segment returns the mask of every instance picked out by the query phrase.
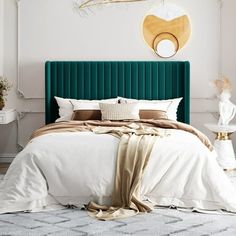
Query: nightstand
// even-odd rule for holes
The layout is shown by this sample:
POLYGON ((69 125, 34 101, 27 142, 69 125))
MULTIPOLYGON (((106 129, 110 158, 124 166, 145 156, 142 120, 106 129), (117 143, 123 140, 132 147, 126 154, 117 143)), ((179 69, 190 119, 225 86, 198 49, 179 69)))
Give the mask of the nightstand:
POLYGON ((236 162, 235 155, 231 139, 230 140, 230 135, 234 133, 236 130, 236 125, 220 126, 218 124, 208 123, 210 124, 205 124, 206 127, 214 133, 216 134, 216 137, 214 142, 214 146, 216 151, 218 155, 217 160, 221 167, 225 170, 236 170, 236 162))
POLYGON ((225 173, 229 178, 236 189, 236 168, 235 170, 229 171, 225 171, 225 173))
POLYGON ((16 120, 16 110, 14 109, 2 109, 4 110, 0 110, 0 125, 3 124, 7 124, 15 120, 16 120))

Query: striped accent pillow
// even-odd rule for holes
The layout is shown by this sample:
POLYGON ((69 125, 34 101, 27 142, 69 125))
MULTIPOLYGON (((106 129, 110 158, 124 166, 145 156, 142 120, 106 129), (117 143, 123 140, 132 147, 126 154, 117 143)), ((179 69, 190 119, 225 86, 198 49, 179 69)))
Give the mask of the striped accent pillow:
POLYGON ((102 115, 102 120, 122 120, 139 119, 139 107, 137 103, 121 104, 113 104, 103 103, 99 103, 102 115))

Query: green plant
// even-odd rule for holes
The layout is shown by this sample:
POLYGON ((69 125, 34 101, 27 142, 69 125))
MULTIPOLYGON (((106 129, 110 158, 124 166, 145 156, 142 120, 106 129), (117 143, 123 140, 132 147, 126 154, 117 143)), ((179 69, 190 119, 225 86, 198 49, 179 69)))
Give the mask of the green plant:
POLYGON ((6 78, 2 77, 0 77, 0 102, 4 102, 5 99, 6 101, 7 92, 11 89, 12 85, 6 78))

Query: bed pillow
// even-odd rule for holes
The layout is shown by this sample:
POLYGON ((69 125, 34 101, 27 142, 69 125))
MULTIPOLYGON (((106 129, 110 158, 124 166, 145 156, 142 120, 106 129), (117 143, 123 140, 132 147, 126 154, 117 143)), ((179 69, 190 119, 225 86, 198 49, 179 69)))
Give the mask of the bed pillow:
POLYGON ((101 120, 101 110, 75 110, 73 113, 73 114, 71 119, 74 120, 101 120))
POLYGON ((71 103, 73 107, 73 110, 100 110, 99 103, 103 103, 116 104, 118 103, 118 98, 114 98, 110 99, 96 100, 71 100, 71 103))
POLYGON ((99 104, 101 111, 102 116, 102 120, 124 120, 139 119, 139 105, 136 103, 118 104, 99 103, 99 104))
POLYGON ((181 98, 177 98, 165 100, 139 100, 126 98, 118 97, 118 102, 122 104, 127 103, 136 103, 138 102, 140 111, 141 110, 161 110, 166 112, 167 114, 168 119, 173 120, 177 120, 177 112, 179 104, 182 99, 182 96, 181 98))
MULTIPOLYGON (((80 109, 82 110, 76 110, 74 111, 71 119, 74 120, 101 120, 102 114, 101 115, 101 110, 84 110, 80 109)), ((168 119, 167 114, 165 111, 157 110, 139 110, 139 115, 140 119, 168 119)))
POLYGON ((157 119, 155 120, 162 119, 168 119, 167 113, 165 111, 157 110, 139 110, 139 113, 140 119, 157 119))
POLYGON ((56 97, 54 97, 58 105, 59 109, 59 118, 54 122, 65 121, 70 120, 73 112, 73 107, 70 101, 73 99, 69 99, 58 97, 54 96, 56 97))
POLYGON ((77 105, 77 106, 82 104, 83 108, 87 110, 91 108, 88 107, 92 107, 89 105, 92 104, 96 103, 97 110, 99 107, 98 103, 102 101, 102 102, 106 102, 115 103, 118 101, 118 98, 114 98, 101 100, 79 100, 66 98, 56 97, 55 95, 55 98, 59 107, 59 114, 60 118, 57 119, 56 122, 62 121, 66 121, 71 120, 74 108, 74 104, 77 105))

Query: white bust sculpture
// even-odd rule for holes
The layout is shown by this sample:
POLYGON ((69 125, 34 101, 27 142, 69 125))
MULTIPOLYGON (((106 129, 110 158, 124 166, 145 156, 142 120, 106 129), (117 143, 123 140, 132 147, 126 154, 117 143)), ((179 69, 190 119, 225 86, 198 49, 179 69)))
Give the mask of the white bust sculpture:
POLYGON ((236 105, 235 105, 230 101, 231 95, 230 91, 231 85, 230 81, 227 79, 225 78, 221 80, 216 80, 215 83, 216 87, 219 89, 220 93, 219 97, 218 95, 219 101, 219 112, 220 116, 219 118, 218 125, 223 126, 227 126, 229 123, 234 117, 236 113, 236 105))
POLYGON ((219 111, 220 115, 218 123, 218 125, 227 126, 229 123, 234 117, 236 113, 236 105, 233 104, 230 100, 231 95, 229 91, 225 90, 219 95, 219 111))

